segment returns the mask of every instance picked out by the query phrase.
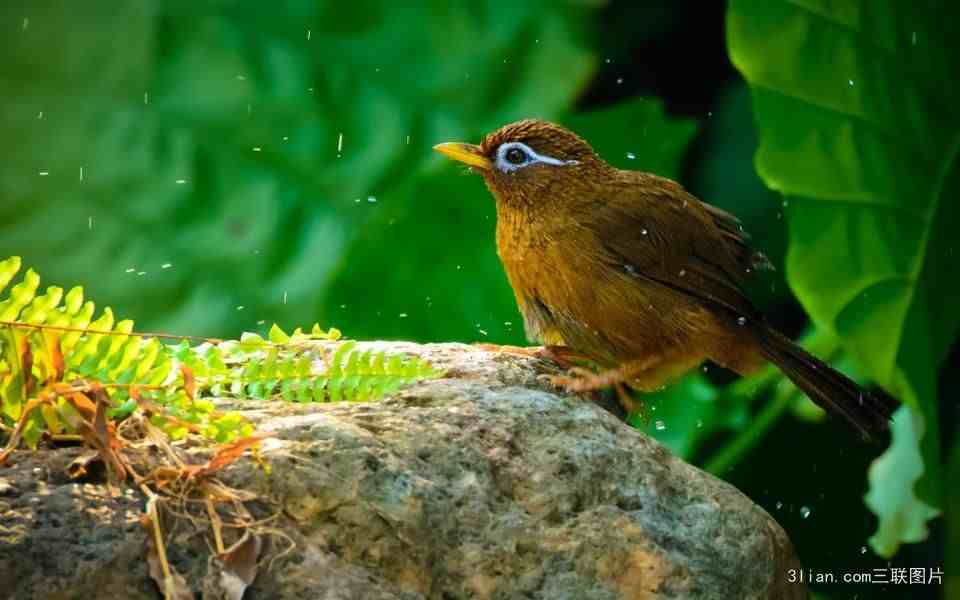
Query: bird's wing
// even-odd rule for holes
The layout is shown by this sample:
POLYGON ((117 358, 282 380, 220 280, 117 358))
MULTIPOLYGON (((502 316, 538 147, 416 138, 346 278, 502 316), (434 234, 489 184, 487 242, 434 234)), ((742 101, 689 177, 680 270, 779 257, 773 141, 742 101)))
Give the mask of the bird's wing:
POLYGON ((757 317, 757 311, 741 289, 741 285, 755 271, 768 268, 770 264, 762 254, 749 247, 749 239, 736 217, 718 208, 703 203, 672 181, 644 174, 642 182, 624 181, 593 215, 595 229, 613 267, 622 269, 642 282, 661 286, 695 299, 701 304, 722 316, 735 319, 757 317))

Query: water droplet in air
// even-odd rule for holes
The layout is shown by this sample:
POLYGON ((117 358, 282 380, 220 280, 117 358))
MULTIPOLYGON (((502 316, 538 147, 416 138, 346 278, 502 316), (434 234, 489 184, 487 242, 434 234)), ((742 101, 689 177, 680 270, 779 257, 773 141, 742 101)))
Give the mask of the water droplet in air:
POLYGON ((408 314, 406 313, 399 313, 399 318, 407 318, 408 316, 408 314))
POLYGON ((161 269, 168 269, 172 267, 172 263, 165 263, 161 265, 161 269))
POLYGON ((684 277, 686 273, 685 269, 681 269, 679 272, 679 276, 682 277, 684 277))
POLYGON ((702 419, 698 419, 696 422, 696 428, 699 429, 703 427, 703 423, 702 419))
POLYGON ((611 58, 606 58, 605 60, 606 64, 611 64, 612 60, 611 58))
POLYGON ((850 86, 854 86, 854 81, 855 80, 851 79, 847 81, 850 86))
POLYGON ((632 160, 636 159, 636 155, 632 152, 627 152, 626 154, 626 158, 632 160))
POLYGON ((136 269, 132 267, 130 268, 128 268, 124 271, 127 273, 132 273, 136 271, 136 269))
POLYGON ((666 429, 666 427, 665 423, 661 420, 657 420, 655 423, 655 426, 658 431, 662 431, 666 429))
POLYGON ((22 30, 26 31, 29 25, 29 18, 24 18, 22 24, 22 30))
POLYGON ((252 150, 254 152, 259 152, 261 151, 261 147, 253 147, 252 150))
POLYGON ((745 317, 739 317, 737 320, 738 325, 742 325, 741 326, 745 325, 747 321, 745 317))
POLYGON ((624 79, 622 77, 618 77, 616 81, 617 84, 620 85, 624 82, 624 79))
POLYGON ((643 235, 647 235, 648 234, 648 230, 644 228, 644 229, 641 230, 641 234, 643 235))
POLYGON ((309 41, 311 40, 312 31, 309 29, 307 29, 306 34, 306 40, 309 41))
POLYGON ((368 196, 367 198, 367 202, 370 203, 375 203, 377 202, 377 198, 374 196, 368 196))
POLYGON ((343 133, 340 133, 338 137, 337 150, 338 153, 342 152, 343 140, 343 133))
POLYGON ((178 179, 174 182, 177 184, 182 185, 187 183, 187 180, 185 179, 178 179))
POLYGON ((860 551, 861 554, 866 554, 867 552, 867 547, 865 546, 861 546, 860 551))
POLYGON ((917 41, 917 33, 915 30, 913 33, 912 31, 911 41, 912 45, 916 45, 917 41))
POLYGON ((285 305, 287 304, 288 298, 288 292, 286 291, 284 291, 282 299, 282 304, 285 305))
POLYGON ((244 310, 245 306, 241 305, 238 305, 236 308, 236 310, 240 311, 244 310))
POLYGON ((800 512, 800 516, 804 519, 808 518, 812 512, 810 508, 806 506, 802 506, 799 511, 800 512))
POLYGON ((38 120, 42 120, 43 118, 43 111, 39 111, 37 118, 38 120))
POLYGON ((777 510, 778 510, 782 509, 783 505, 783 503, 779 501, 775 504, 777 510))
POLYGON ((48 176, 49 174, 49 172, 47 171, 40 171, 39 174, 41 176, 48 176))

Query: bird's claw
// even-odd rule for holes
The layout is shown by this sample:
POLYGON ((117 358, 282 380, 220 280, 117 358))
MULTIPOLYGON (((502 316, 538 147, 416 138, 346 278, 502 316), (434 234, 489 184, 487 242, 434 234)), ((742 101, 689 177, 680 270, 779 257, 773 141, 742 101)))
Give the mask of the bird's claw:
POLYGON ((608 386, 610 382, 605 382, 590 370, 580 367, 573 367, 568 370, 566 374, 552 374, 542 375, 538 377, 539 380, 544 381, 552 386, 569 392, 578 393, 593 392, 608 386))

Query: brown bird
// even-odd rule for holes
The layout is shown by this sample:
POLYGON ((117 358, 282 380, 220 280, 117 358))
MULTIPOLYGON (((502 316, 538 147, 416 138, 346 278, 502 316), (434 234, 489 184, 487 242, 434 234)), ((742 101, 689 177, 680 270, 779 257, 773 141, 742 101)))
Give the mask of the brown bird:
POLYGON ((676 182, 648 173, 616 169, 601 159, 586 141, 560 126, 540 120, 523 120, 503 127, 485 137, 481 144, 443 143, 434 150, 468 165, 481 175, 496 200, 498 253, 511 283, 529 340, 542 343, 550 354, 569 366, 572 358, 585 357, 609 370, 594 374, 580 370, 556 380, 571 390, 581 392, 625 384, 640 391, 652 391, 708 360, 742 375, 755 371, 767 361, 772 362, 819 406, 851 423, 866 439, 886 430, 895 405, 891 397, 867 391, 775 330, 746 296, 741 285, 758 271, 771 268, 766 256, 750 247, 748 237, 736 216, 698 200, 676 182))

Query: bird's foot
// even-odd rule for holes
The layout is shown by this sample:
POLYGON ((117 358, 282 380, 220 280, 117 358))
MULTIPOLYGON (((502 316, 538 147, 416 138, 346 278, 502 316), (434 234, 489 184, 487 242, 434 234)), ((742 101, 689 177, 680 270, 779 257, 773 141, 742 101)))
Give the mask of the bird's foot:
POLYGON ((569 392, 582 393, 596 391, 612 386, 625 383, 620 369, 614 369, 597 373, 582 367, 574 366, 569 369, 566 374, 558 375, 547 375, 543 378, 554 386, 569 392))
POLYGON ((613 383, 612 385, 616 393, 616 399, 604 394, 605 380, 601 381, 596 373, 580 367, 574 367, 565 375, 553 375, 545 374, 538 377, 539 380, 552 386, 587 398, 622 421, 625 421, 630 414, 641 412, 642 405, 632 397, 627 385, 623 383, 613 383))
POLYGON ((572 367, 564 375, 545 375, 541 378, 554 386, 569 392, 581 394, 587 394, 596 401, 600 390, 610 387, 614 388, 619 403, 626 413, 642 413, 643 403, 637 400, 630 392, 633 380, 657 361, 653 359, 644 359, 627 363, 616 368, 597 373, 581 367, 572 367))

